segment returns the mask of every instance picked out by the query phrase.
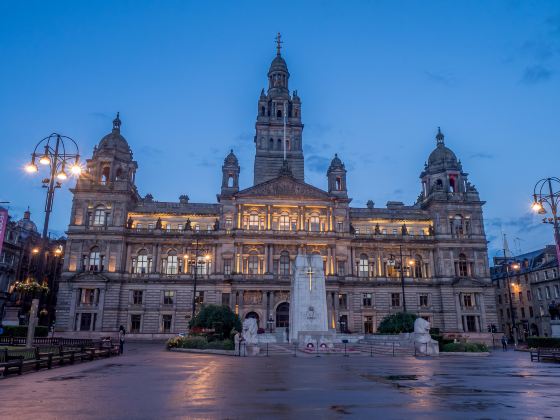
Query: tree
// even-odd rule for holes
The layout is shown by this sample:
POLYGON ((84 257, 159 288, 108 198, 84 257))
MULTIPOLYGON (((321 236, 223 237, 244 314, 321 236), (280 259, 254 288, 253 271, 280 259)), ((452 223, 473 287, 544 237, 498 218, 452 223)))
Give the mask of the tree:
POLYGON ((239 331, 241 331, 241 323, 239 318, 228 306, 222 305, 204 305, 196 316, 189 323, 189 328, 197 327, 201 328, 214 329, 219 333, 227 337, 232 329, 239 331))
POLYGON ((379 333, 388 334, 409 333, 414 331, 414 322, 418 316, 414 314, 402 312, 386 316, 379 325, 378 331, 379 333))

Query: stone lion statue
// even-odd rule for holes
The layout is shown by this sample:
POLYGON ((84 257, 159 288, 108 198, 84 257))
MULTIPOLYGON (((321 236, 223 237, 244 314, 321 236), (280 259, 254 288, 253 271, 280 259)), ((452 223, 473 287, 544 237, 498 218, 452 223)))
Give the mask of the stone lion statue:
POLYGON ((420 317, 419 317, 415 320, 414 325, 414 331, 415 333, 424 334, 429 334, 430 327, 430 323, 426 320, 420 317))
POLYGON ((257 332, 258 328, 256 319, 252 318, 247 318, 243 321, 242 334, 243 338, 247 344, 257 344, 258 340, 257 339, 257 332))
POLYGON ((438 342, 432 339, 429 332, 430 328, 430 323, 424 319, 419 317, 415 320, 414 325, 414 343, 416 351, 420 354, 427 355, 435 355, 439 354, 439 347, 438 342))

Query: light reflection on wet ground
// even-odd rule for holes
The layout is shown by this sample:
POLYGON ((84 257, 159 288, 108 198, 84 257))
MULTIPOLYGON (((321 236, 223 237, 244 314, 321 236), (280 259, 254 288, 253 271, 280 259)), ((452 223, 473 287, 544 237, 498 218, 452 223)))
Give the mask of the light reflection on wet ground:
POLYGON ((489 357, 403 358, 354 356, 347 358, 337 355, 316 358, 284 356, 251 358, 239 358, 166 352, 159 344, 130 344, 124 357, 107 359, 0 380, 1 417, 14 419, 25 418, 163 418, 333 418, 350 417, 367 418, 560 418, 560 364, 531 363, 527 353, 496 353, 489 357))

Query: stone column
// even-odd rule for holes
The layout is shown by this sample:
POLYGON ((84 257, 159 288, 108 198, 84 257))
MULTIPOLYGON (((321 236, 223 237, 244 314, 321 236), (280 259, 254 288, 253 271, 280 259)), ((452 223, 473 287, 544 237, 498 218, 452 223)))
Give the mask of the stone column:
POLYGON ((269 204, 266 208, 266 229, 269 230, 271 229, 271 207, 269 204))
POLYGON ((350 247, 350 272, 351 276, 354 276, 354 248, 352 247, 350 247))
POLYGON ((159 244, 154 244, 153 247, 153 252, 152 271, 153 273, 157 273, 159 268, 158 269, 159 259, 159 244))
POLYGON ((461 313, 460 293, 455 293, 456 310, 457 322, 457 326, 459 331, 461 332, 465 331, 463 329, 463 325, 461 313))
POLYGON ((263 267, 264 273, 266 273, 270 272, 268 261, 269 251, 269 246, 270 245, 266 244, 264 246, 264 262, 263 267))
POLYGON ((477 294, 479 298, 480 321, 481 325, 480 324, 481 330, 482 331, 484 331, 484 327, 486 326, 486 317, 484 297, 485 297, 483 292, 479 293, 477 293, 477 294))
POLYGON ((106 290, 104 289, 98 289, 99 291, 99 299, 97 316, 96 325, 95 324, 96 331, 102 331, 103 327, 103 323, 104 303, 106 290))
POLYGON ((331 249, 328 245, 327 248, 327 252, 325 268, 325 275, 330 275, 330 271, 331 253, 331 249))

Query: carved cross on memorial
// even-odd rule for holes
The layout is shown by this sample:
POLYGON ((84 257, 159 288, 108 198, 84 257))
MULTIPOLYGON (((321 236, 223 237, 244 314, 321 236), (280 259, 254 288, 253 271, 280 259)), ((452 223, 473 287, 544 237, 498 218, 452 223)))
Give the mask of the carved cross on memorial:
POLYGON ((314 270, 313 272, 312 267, 308 267, 306 274, 309 276, 309 289, 311 292, 312 288, 312 275, 314 274, 314 270))

